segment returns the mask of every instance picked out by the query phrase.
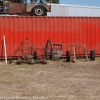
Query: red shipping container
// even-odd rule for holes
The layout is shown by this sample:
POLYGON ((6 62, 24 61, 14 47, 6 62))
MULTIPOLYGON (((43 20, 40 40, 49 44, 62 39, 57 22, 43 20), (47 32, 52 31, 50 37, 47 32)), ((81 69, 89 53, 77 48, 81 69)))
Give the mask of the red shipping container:
MULTIPOLYGON (((50 39, 52 43, 62 43, 64 48, 64 55, 66 55, 66 51, 69 50, 70 50, 72 54, 73 50, 71 46, 70 45, 74 44, 78 46, 82 44, 86 44, 88 55, 92 49, 95 50, 96 55, 100 55, 100 18, 98 17, 18 17, 14 16, 14 17, 9 16, 7 17, 0 17, 0 57, 4 56, 3 43, 3 36, 4 34, 6 38, 7 56, 14 56, 14 53, 17 49, 21 41, 25 41, 27 37, 28 39, 29 37, 29 42, 37 48, 44 48, 48 39, 50 39)), ((77 54, 80 55, 84 55, 84 52, 83 47, 79 47, 81 48, 77 48, 77 54)), ((44 54, 41 51, 40 55, 44 54)))

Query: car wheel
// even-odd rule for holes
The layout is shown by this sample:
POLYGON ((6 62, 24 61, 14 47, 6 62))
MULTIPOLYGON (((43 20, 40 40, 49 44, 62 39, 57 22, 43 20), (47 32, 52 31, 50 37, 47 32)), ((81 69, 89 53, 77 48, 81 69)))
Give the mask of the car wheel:
POLYGON ((46 15, 46 11, 44 7, 42 6, 38 6, 34 7, 33 11, 33 15, 38 16, 45 16, 46 15))

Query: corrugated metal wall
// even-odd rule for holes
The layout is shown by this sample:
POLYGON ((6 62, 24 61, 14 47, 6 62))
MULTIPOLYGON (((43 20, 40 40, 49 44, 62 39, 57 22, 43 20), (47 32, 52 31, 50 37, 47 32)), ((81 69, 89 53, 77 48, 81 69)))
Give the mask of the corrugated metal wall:
POLYGON ((48 16, 78 16, 76 17, 81 16, 82 18, 82 16, 86 17, 86 16, 90 17, 90 16, 94 17, 95 15, 95 17, 100 16, 100 7, 96 7, 86 6, 82 6, 72 5, 58 4, 52 4, 51 7, 51 12, 48 13, 48 16))
MULTIPOLYGON (((3 45, 3 36, 4 34, 6 38, 7 54, 9 56, 13 56, 15 51, 16 51, 21 41, 25 41, 27 37, 28 38, 29 38, 30 45, 31 44, 35 46, 35 48, 44 48, 48 39, 50 39, 52 43, 62 43, 64 47, 64 55, 66 54, 66 50, 70 50, 72 54, 72 47, 69 45, 74 44, 78 46, 82 44, 85 44, 87 48, 87 52, 89 53, 91 49, 94 49, 96 53, 96 55, 100 55, 100 18, 98 17, 93 18, 91 17, 0 17, 0 56, 2 56, 4 55, 3 45)), ((81 47, 77 49, 77 54, 82 55, 80 54, 84 54, 84 52, 83 47, 81 47)), ((43 53, 44 52, 39 53, 42 55, 43 53)))

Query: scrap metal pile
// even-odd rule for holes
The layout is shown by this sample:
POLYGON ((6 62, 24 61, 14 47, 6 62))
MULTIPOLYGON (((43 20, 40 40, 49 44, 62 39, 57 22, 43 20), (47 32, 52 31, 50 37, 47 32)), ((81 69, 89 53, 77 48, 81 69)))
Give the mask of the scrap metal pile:
MULTIPOLYGON (((31 45, 30 46, 29 40, 30 39, 26 38, 26 42, 22 41, 20 43, 18 46, 17 50, 15 51, 14 56, 17 56, 17 58, 15 62, 16 62, 16 64, 26 63, 31 64, 40 63, 47 64, 48 59, 50 59, 50 58, 55 61, 59 60, 59 58, 63 56, 63 44, 59 43, 50 43, 52 42, 48 39, 46 44, 44 48, 43 49, 39 48, 35 48, 35 46, 31 45), (39 50, 43 52, 43 57, 40 57, 38 53, 38 49, 39 50)), ((68 46, 74 47, 73 48, 73 56, 74 57, 71 57, 72 53, 71 55, 70 51, 67 50, 66 53, 66 62, 70 62, 71 59, 72 58, 72 62, 74 62, 75 64, 76 60, 76 52, 77 50, 76 49, 80 47, 78 47, 74 44, 73 46, 72 44, 68 46)), ((88 57, 86 48, 85 44, 81 44, 83 45, 79 45, 83 47, 85 56, 86 57, 86 61, 88 61, 88 57)), ((94 50, 91 50, 90 53, 90 58, 93 62, 95 59, 95 54, 94 50)))
MULTIPOLYGON (((75 63, 76 61, 76 55, 77 49, 79 49, 83 47, 84 54, 86 59, 86 61, 90 61, 89 60, 87 52, 86 45, 84 44, 79 44, 78 46, 75 44, 72 44, 68 46, 71 46, 73 50, 72 49, 73 53, 71 54, 70 51, 67 50, 66 55, 66 61, 69 62, 70 62, 71 58, 72 58, 72 62, 75 63), (72 55, 73 57, 70 56, 72 55)), ((96 51, 92 50, 90 52, 90 59, 91 61, 95 61, 95 52, 96 51)))
POLYGON ((16 51, 15 52, 14 56, 17 56, 18 53, 18 56, 15 62, 16 62, 16 64, 26 63, 33 64, 37 63, 37 62, 45 64, 47 63, 48 58, 51 58, 52 56, 52 60, 57 60, 63 55, 63 51, 62 48, 63 50, 63 45, 58 43, 52 43, 52 45, 49 39, 47 42, 45 48, 41 49, 40 48, 36 48, 33 46, 29 44, 29 40, 27 37, 26 42, 26 43, 23 41, 21 41, 16 51), (39 50, 45 52, 43 53, 44 57, 42 58, 39 56, 37 52, 39 50), (58 47, 60 48, 57 48, 58 47))
POLYGON ((49 56, 50 57, 52 58, 52 60, 56 60, 55 61, 59 59, 63 54, 63 45, 59 43, 51 43, 49 39, 48 40, 46 44, 45 50, 46 56, 47 61, 49 56))
POLYGON ((16 51, 15 52, 14 57, 18 52, 18 57, 16 61, 17 64, 26 63, 33 64, 37 62, 39 62, 45 64, 47 63, 46 59, 42 58, 41 59, 37 53, 37 49, 39 48, 35 48, 35 47, 30 45, 29 43, 29 39, 27 37, 26 42, 26 43, 23 41, 22 40, 18 47, 16 51))

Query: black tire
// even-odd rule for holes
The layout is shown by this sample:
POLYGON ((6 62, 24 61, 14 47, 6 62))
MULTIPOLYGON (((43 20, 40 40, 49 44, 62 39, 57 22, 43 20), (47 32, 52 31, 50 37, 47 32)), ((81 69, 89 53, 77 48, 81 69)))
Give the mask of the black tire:
POLYGON ((46 16, 47 14, 47 13, 44 7, 43 6, 39 6, 39 5, 35 7, 34 8, 32 11, 33 15, 38 16, 46 16))
POLYGON ((69 62, 70 62, 70 51, 67 51, 66 54, 66 61, 69 62))
POLYGON ((90 59, 93 61, 95 61, 95 54, 94 50, 91 50, 90 53, 90 59))

